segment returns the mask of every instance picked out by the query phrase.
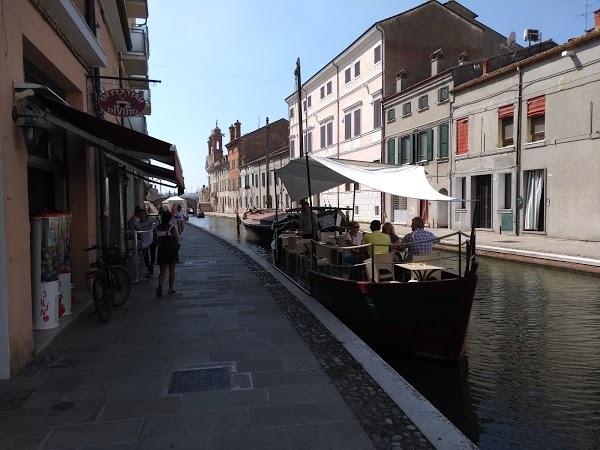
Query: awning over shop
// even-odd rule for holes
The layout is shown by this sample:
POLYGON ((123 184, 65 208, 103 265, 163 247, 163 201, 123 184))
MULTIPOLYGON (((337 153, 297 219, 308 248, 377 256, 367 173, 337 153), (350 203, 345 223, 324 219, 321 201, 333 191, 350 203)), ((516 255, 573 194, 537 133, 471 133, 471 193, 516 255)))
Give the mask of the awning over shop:
MULTIPOLYGON (((153 168, 154 173, 163 173, 163 169, 140 160, 153 159, 173 166, 174 170, 169 172, 167 180, 174 180, 181 192, 185 189, 182 167, 175 146, 169 143, 88 114, 36 92, 33 99, 47 110, 47 115, 43 118, 74 133, 103 148, 121 156, 129 156, 153 168)), ((160 176, 148 174, 160 178, 160 176)))
POLYGON ((127 163, 145 173, 149 177, 151 177, 166 181, 178 185, 177 176, 174 170, 156 165, 148 162, 137 159, 124 154, 121 154, 117 157, 124 162, 127 163))
MULTIPOLYGON (((311 193, 314 195, 336 187, 342 184, 356 182, 376 190, 399 196, 425 200, 450 201, 454 199, 438 192, 429 184, 423 167, 412 165, 391 165, 309 156, 308 160, 310 175, 311 193)), ((308 186, 307 167, 305 158, 300 158, 291 161, 284 167, 275 171, 287 190, 291 199, 295 201, 308 197, 308 186)))

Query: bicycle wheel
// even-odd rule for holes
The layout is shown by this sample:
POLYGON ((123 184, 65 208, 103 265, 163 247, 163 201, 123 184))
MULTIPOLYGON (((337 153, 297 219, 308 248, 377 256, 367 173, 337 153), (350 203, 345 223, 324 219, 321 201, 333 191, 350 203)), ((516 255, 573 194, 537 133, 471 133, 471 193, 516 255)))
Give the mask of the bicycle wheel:
POLYGON ((123 305, 127 300, 129 296, 131 288, 131 280, 127 272, 124 268, 120 267, 112 267, 110 270, 111 282, 111 286, 113 290, 114 294, 112 301, 112 306, 118 307, 123 305))
POLYGON ((100 318, 102 322, 107 323, 110 319, 111 311, 111 307, 108 294, 108 288, 106 285, 106 281, 98 277, 95 277, 92 286, 92 297, 94 304, 96 308, 96 312, 100 318))

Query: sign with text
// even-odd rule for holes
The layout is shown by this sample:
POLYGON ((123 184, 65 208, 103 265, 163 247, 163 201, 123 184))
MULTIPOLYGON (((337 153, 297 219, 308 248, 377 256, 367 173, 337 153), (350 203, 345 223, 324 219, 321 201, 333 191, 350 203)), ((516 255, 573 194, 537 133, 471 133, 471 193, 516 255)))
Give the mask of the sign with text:
POLYGON ((123 89, 114 89, 103 92, 99 97, 99 106, 106 112, 112 115, 119 116, 136 116, 141 114, 145 107, 146 103, 142 95, 141 95, 135 91, 123 89))

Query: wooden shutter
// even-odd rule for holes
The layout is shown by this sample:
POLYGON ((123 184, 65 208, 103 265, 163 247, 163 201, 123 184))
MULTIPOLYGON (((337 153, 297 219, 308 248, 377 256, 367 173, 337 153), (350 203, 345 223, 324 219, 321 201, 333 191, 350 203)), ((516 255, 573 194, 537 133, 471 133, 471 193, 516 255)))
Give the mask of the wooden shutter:
POLYGON ((541 97, 534 98, 527 101, 527 117, 536 117, 545 115, 545 96, 539 96, 541 97))
POLYGON ((397 154, 398 158, 397 159, 397 163, 398 165, 402 165, 403 163, 403 139, 401 136, 398 140, 397 154))
POLYGON ((389 139, 388 142, 388 154, 387 163, 390 164, 395 164, 395 139, 389 139))
POLYGON ((433 129, 428 129, 427 132, 427 160, 432 162, 433 158, 433 129))
POLYGON ((326 126, 327 136, 327 140, 326 144, 328 145, 332 145, 333 137, 333 129, 332 131, 333 126, 333 122, 329 122, 326 126))
POLYGON ((346 140, 351 138, 352 136, 352 119, 351 121, 352 116, 349 112, 348 114, 346 114, 344 119, 345 131, 345 138, 346 140))
POLYGON ((468 154, 468 117, 457 121, 457 154, 461 155, 462 154, 468 154))
POLYGON ((362 110, 358 109, 354 111, 354 136, 360 136, 361 132, 361 111, 362 110))
POLYGON ((326 125, 322 125, 320 128, 320 148, 325 148, 326 146, 326 125))
POLYGON ((448 147, 449 141, 448 136, 449 128, 448 124, 441 124, 438 128, 438 159, 445 158, 448 156, 448 147))
POLYGON ((418 134, 414 133, 412 135, 411 133, 410 144, 410 164, 414 164, 417 159, 416 154, 415 154, 418 150, 418 134))
POLYGON ((498 119, 502 119, 515 116, 514 115, 514 105, 507 105, 498 109, 498 119))

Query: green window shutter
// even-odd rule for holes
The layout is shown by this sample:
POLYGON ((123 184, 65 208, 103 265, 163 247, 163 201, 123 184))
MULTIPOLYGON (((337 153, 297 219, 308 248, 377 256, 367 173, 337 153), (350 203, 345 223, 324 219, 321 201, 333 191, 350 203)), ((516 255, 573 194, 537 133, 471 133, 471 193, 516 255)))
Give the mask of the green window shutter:
POLYGON ((449 133, 449 124, 441 124, 438 128, 438 159, 444 158, 448 157, 449 133))
POLYGON ((402 155, 403 150, 402 146, 403 142, 402 143, 402 138, 401 136, 398 140, 397 154, 398 158, 397 159, 397 163, 398 165, 402 165, 403 163, 403 153, 402 155))
POLYGON ((429 161, 433 160, 433 129, 428 129, 427 132, 427 160, 429 161))
POLYGON ((416 145, 418 137, 417 134, 413 133, 410 138, 410 163, 414 165, 416 160, 415 153, 417 150, 417 145, 416 145))
POLYGON ((387 163, 390 164, 395 164, 395 139, 389 139, 388 142, 388 159, 387 163))

